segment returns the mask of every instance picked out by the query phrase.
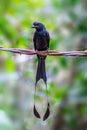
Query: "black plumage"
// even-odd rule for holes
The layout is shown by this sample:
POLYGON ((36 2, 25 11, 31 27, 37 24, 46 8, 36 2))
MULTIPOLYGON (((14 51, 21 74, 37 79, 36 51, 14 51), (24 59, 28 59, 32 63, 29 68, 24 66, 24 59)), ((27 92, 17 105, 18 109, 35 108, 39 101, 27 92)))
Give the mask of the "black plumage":
MULTIPOLYGON (((47 32, 45 27, 42 23, 36 22, 35 21, 32 27, 36 29, 35 33, 34 34, 33 40, 34 42, 34 49, 37 51, 44 51, 48 50, 49 46, 50 37, 48 32, 47 32)), ((46 56, 38 56, 38 64, 36 78, 36 83, 41 79, 43 79, 46 84, 47 78, 46 77, 45 64, 45 60, 46 56)))
MULTIPOLYGON (((34 22, 32 28, 35 28, 36 30, 33 37, 34 47, 35 50, 38 51, 47 51, 49 47, 50 37, 48 32, 43 24, 39 22, 34 22)), ((46 85, 46 90, 47 88, 47 79, 46 75, 45 62, 46 56, 43 56, 37 55, 38 59, 38 63, 36 77, 35 87, 35 91, 36 91, 36 87, 37 83, 40 79, 44 79, 42 80, 44 81, 46 85)), ((45 115, 46 115, 46 119, 45 116, 43 120, 47 119, 49 115, 50 111, 49 110, 49 106, 50 106, 48 101, 47 105, 48 105, 47 108, 45 115)), ((40 119, 40 116, 38 112, 37 112, 39 116, 36 117, 38 118, 39 117, 40 119)), ((34 111, 38 111, 36 110, 35 109, 36 109, 34 105, 34 110, 34 111)), ((36 116, 36 115, 34 112, 35 116, 36 116)), ((48 100, 48 98, 46 99, 48 100)))

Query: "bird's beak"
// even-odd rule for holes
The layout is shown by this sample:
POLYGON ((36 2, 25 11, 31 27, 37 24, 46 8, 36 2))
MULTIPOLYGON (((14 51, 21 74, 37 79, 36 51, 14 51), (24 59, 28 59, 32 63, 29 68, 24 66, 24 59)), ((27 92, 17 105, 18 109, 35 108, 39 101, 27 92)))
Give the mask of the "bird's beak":
POLYGON ((35 28, 34 24, 33 26, 32 24, 32 28, 35 28))
POLYGON ((32 25, 32 28, 38 28, 38 26, 32 25))

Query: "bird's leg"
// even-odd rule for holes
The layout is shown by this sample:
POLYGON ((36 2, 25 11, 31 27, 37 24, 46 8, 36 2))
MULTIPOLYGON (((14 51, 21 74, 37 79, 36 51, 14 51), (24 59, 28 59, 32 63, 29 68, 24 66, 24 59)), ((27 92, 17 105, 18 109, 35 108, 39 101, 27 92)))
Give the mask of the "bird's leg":
POLYGON ((48 49, 46 51, 48 54, 48 49))
POLYGON ((35 50, 36 53, 38 53, 38 50, 35 50))

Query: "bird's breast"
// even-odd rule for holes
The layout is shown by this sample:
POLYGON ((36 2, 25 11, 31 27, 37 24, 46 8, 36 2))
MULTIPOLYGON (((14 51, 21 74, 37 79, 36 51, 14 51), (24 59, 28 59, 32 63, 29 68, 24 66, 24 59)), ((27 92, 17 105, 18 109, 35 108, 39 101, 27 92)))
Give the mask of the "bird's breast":
POLYGON ((38 51, 47 50, 47 41, 45 36, 43 36, 39 35, 38 37, 37 35, 36 43, 36 47, 38 51))

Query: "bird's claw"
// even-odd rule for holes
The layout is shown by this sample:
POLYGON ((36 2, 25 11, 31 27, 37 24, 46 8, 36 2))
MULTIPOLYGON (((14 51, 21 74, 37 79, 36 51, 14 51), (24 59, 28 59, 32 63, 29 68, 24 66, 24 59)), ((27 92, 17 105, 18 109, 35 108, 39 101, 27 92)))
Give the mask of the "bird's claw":
POLYGON ((35 50, 36 53, 38 53, 38 50, 35 50))

